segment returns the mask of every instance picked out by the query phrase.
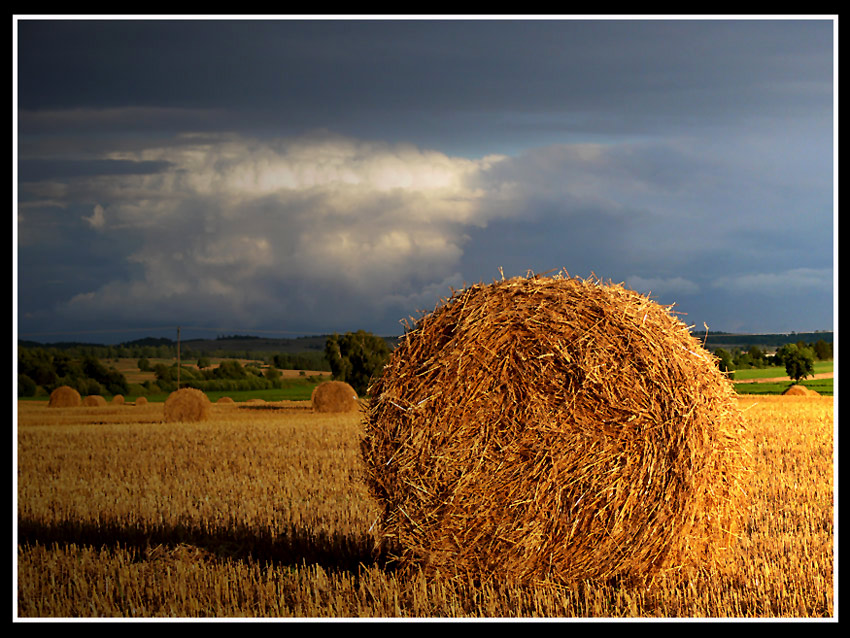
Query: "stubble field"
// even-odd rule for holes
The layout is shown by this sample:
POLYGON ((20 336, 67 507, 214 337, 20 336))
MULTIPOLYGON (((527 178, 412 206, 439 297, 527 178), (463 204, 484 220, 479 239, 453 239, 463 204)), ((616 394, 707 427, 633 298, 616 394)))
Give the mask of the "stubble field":
POLYGON ((210 419, 199 423, 163 423, 162 403, 57 409, 40 402, 17 402, 17 616, 21 619, 76 617, 149 618, 660 618, 834 618, 833 399, 829 397, 742 396, 739 400, 746 416, 753 468, 748 518, 730 576, 698 571, 683 583, 659 582, 648 589, 615 582, 581 582, 570 588, 545 582, 532 586, 462 584, 395 572, 385 556, 373 553, 373 527, 379 511, 363 485, 359 453, 361 415, 313 414, 307 402, 213 404, 210 419))

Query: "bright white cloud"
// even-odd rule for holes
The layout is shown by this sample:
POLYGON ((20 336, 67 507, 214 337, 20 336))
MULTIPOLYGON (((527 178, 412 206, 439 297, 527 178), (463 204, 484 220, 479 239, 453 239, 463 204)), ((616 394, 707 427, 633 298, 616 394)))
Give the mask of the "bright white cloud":
POLYGON ((99 185, 99 196, 110 204, 108 220, 100 204, 86 221, 93 227, 135 234, 142 246, 128 257, 143 269, 144 279, 122 284, 115 282, 73 299, 65 311, 76 317, 106 312, 106 308, 166 308, 178 300, 193 312, 232 316, 236 313, 259 312, 288 305, 275 300, 297 280, 308 285, 318 297, 342 289, 364 305, 391 306, 406 298, 419 300, 422 288, 436 294, 433 283, 453 280, 466 238, 465 226, 486 224, 494 213, 481 205, 482 191, 473 185, 474 177, 502 159, 496 156, 472 161, 406 145, 392 146, 325 135, 288 142, 262 143, 238 137, 187 137, 184 144, 109 155, 110 159, 165 161, 171 170, 155 174, 115 176, 99 185))

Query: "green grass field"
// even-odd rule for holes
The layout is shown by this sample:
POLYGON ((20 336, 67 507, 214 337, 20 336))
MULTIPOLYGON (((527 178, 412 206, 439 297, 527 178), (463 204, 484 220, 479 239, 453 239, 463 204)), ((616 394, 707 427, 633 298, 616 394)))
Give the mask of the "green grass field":
MULTIPOLYGON (((765 368, 736 370, 733 379, 736 392, 740 394, 758 394, 762 395, 771 394, 776 395, 781 394, 793 384, 784 368, 780 366, 774 366, 765 368), (777 379, 783 377, 783 381, 776 381, 752 383, 747 381, 755 379, 777 379)), ((801 385, 828 397, 834 395, 834 382, 833 378, 823 379, 809 379, 801 381, 801 385)), ((833 361, 817 361, 814 365, 814 374, 822 374, 835 372, 833 361)))
MULTIPOLYGON (((743 380, 768 378, 783 377, 787 377, 787 373, 784 367, 780 366, 770 366, 772 367, 736 370, 734 376, 734 380, 738 381, 743 380)), ((829 373, 834 371, 833 365, 833 361, 818 361, 814 363, 814 370, 815 374, 829 373)))

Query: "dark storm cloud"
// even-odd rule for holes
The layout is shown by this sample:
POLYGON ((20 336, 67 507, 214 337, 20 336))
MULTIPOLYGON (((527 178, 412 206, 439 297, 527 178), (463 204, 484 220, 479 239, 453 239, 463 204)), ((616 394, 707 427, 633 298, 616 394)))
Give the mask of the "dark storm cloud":
POLYGON ((831 322, 833 147, 833 22, 829 20, 25 20, 18 21, 18 232, 22 289, 20 313, 32 330, 109 321, 118 328, 155 316, 161 321, 317 331, 363 328, 397 334, 399 319, 432 306, 453 287, 481 280, 560 268, 582 277, 595 273, 684 306, 697 325, 707 319, 713 329, 821 329, 831 322))
POLYGON ((20 23, 19 90, 21 110, 68 109, 81 106, 228 109, 230 126, 331 126, 343 133, 359 135, 380 125, 417 136, 417 119, 430 128, 430 135, 481 137, 477 126, 533 129, 543 117, 546 125, 605 134, 666 130, 742 116, 793 115, 816 107, 829 110, 831 102, 831 23, 827 21, 593 21, 573 20, 373 21, 249 20, 217 21, 70 21, 24 21, 20 23))

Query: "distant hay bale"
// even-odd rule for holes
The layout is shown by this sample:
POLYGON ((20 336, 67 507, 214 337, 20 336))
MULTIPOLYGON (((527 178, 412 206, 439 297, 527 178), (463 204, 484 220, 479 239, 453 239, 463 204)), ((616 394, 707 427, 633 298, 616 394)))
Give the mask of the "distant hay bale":
POLYGON ((219 398, 216 403, 219 404, 234 404, 235 402, 232 398, 225 396, 219 398))
POLYGON ((135 403, 136 406, 142 406, 147 404, 148 402, 147 398, 143 396, 140 396, 136 398, 135 403))
POLYGON ((347 383, 340 381, 326 381, 316 386, 311 395, 311 401, 314 412, 323 413, 342 413, 355 411, 359 409, 359 403, 356 391, 347 383))
POLYGON ((81 396, 77 390, 66 385, 55 388, 51 394, 48 403, 48 407, 77 407, 82 405, 82 401, 81 396))
POLYGON ((196 422, 205 420, 209 417, 210 400, 202 391, 194 388, 182 388, 171 393, 166 400, 164 407, 165 422, 196 422))
POLYGON ((87 395, 82 401, 82 406, 93 407, 102 407, 107 405, 107 401, 103 396, 99 395, 87 395))
POLYGON ((784 395, 791 396, 821 396, 817 392, 811 389, 799 384, 792 385, 781 393, 784 395))
POLYGON ((112 403, 118 405, 122 405, 125 403, 125 399, 123 395, 117 394, 112 397, 112 403))
POLYGON ((376 526, 379 544, 403 567, 416 567, 462 581, 496 579, 528 583, 548 579, 560 582, 617 577, 645 581, 664 574, 674 578, 696 565, 724 569, 746 509, 742 502, 746 473, 745 424, 732 386, 713 357, 669 309, 618 284, 570 277, 565 273, 550 278, 532 275, 468 287, 409 326, 380 377, 371 384, 361 447, 367 485, 382 509, 376 526))

